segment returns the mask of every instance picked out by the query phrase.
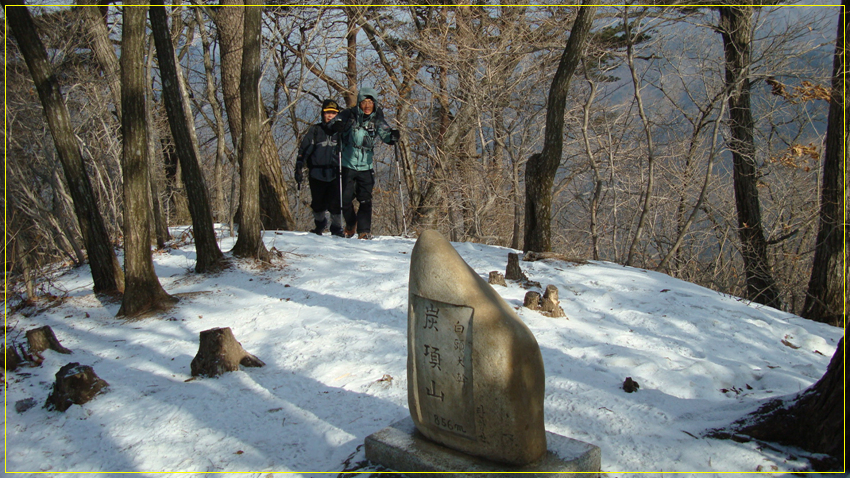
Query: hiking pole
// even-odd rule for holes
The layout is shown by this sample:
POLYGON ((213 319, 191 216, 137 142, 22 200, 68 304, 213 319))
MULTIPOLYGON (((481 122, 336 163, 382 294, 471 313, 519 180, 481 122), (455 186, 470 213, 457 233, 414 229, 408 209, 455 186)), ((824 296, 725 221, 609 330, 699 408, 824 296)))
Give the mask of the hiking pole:
POLYGON ((340 214, 342 214, 343 204, 342 193, 343 189, 341 156, 341 144, 338 150, 338 154, 339 176, 338 178, 339 182, 339 190, 340 214))
POLYGON ((403 237, 406 237, 408 233, 407 231, 405 211, 401 177, 401 171, 399 158, 398 151, 398 145, 396 142, 394 145, 394 152, 397 169, 398 183, 400 200, 402 211, 402 217, 403 223, 404 233, 403 237))
POLYGON ((300 205, 301 201, 301 184, 296 181, 297 187, 295 201, 295 216, 294 220, 296 224, 301 215, 301 209, 300 205))

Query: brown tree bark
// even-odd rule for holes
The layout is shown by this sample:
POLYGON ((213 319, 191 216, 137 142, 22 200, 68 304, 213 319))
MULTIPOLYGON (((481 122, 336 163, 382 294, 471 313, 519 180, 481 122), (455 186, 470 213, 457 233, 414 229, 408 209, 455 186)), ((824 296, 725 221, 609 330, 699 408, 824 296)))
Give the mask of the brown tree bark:
POLYGON ((214 81, 214 73, 210 49, 210 38, 204 25, 201 9, 196 7, 195 12, 203 49, 203 56, 206 84, 206 95, 213 113, 215 125, 211 125, 216 137, 216 160, 214 170, 214 216, 220 221, 226 216, 225 199, 223 189, 222 169, 227 160, 226 139, 222 110, 217 94, 217 88, 214 81))
POLYGON ((504 277, 507 280, 525 281, 529 279, 524 273, 521 268, 519 264, 519 258, 518 254, 514 253, 508 253, 508 260, 504 277))
POLYGON ((507 283, 503 274, 497 271, 490 271, 489 274, 488 283, 492 285, 499 285, 507 287, 507 283))
MULTIPOLYGON (((234 147, 238 148, 242 132, 241 119, 240 81, 243 43, 243 3, 236 0, 223 0, 214 20, 218 29, 221 62, 220 62, 223 96, 234 147)), ((288 204, 286 183, 283 178, 281 164, 264 107, 261 111, 261 122, 259 167, 260 212, 262 224, 265 229, 293 230, 295 224, 288 204)))
POLYGON ((62 412, 66 411, 73 404, 81 405, 88 402, 103 391, 109 384, 97 376, 92 367, 74 362, 65 365, 56 373, 53 388, 45 404, 45 408, 62 412))
POLYGON ((539 292, 535 291, 529 291, 525 294, 523 302, 523 306, 531 310, 540 310, 541 296, 539 292))
POLYGON ((846 69, 844 62, 844 44, 845 34, 848 27, 847 1, 843 0, 843 11, 839 17, 837 37, 833 68, 832 93, 829 107, 826 146, 823 162, 823 181, 821 189, 820 219, 813 266, 802 316, 809 319, 841 326, 845 321, 846 314, 845 291, 843 280, 846 276, 847 266, 842 247, 846 242, 844 231, 842 230, 846 196, 842 186, 842 172, 846 171, 844 160, 846 149, 846 111, 844 107, 844 76, 846 69))
POLYGON ((162 154, 162 150, 156 129, 154 114, 155 105, 153 91, 153 55, 154 46, 152 41, 148 48, 148 57, 146 63, 146 119, 148 126, 147 144, 149 173, 149 179, 151 200, 150 209, 152 213, 153 229, 156 240, 157 249, 165 249, 166 242, 171 239, 162 209, 159 186, 157 178, 156 158, 162 154))
POLYGON ((265 365, 260 359, 244 350, 242 346, 236 339, 229 327, 202 330, 199 335, 199 349, 191 364, 191 373, 193 377, 201 375, 213 377, 232 371, 238 371, 240 365, 248 367, 261 367, 265 365))
POLYGON ((562 156, 564 114, 570 81, 580 61, 597 7, 583 3, 573 24, 569 39, 560 61, 559 66, 551 85, 547 102, 546 122, 543 151, 530 157, 527 163, 525 177, 526 194, 524 240, 523 251, 551 252, 551 227, 552 193, 555 177, 562 156))
POLYGON ((163 83, 163 96, 170 127, 185 184, 197 253, 195 272, 201 273, 219 268, 223 257, 216 241, 207 190, 200 166, 197 139, 195 135, 193 119, 184 86, 177 72, 175 53, 168 28, 167 13, 164 6, 152 6, 149 11, 152 31, 155 41, 160 72, 163 83))
POLYGON ((109 86, 115 110, 115 114, 119 123, 122 119, 120 77, 120 70, 119 61, 109 37, 109 32, 103 16, 99 7, 94 5, 78 5, 85 2, 76 1, 89 36, 90 47, 100 67, 109 86))
MULTIPOLYGON (((37 33, 29 12, 26 7, 7 7, 6 12, 7 23, 11 29, 34 80, 65 176, 88 254, 96 293, 116 294, 124 291, 124 276, 99 211, 94 194, 71 123, 70 117, 56 77, 53 73, 44 47, 37 33)), ((4 0, 1 5, 7 6, 4 0)))
POLYGON ((50 326, 44 326, 39 328, 31 329, 26 332, 26 336, 29 348, 29 353, 39 354, 44 351, 50 349, 62 354, 71 354, 72 351, 63 346, 58 339, 50 326))
POLYGON ((16 348, 16 344, 10 343, 9 345, 4 347, 4 371, 14 371, 23 360, 18 353, 16 348))
POLYGON ((362 17, 362 8, 354 5, 350 5, 343 7, 346 17, 347 25, 346 38, 346 63, 345 74, 347 82, 347 88, 343 93, 348 108, 356 105, 358 87, 357 82, 357 36, 360 29, 359 23, 362 17))
POLYGON ((241 218, 237 241, 232 251, 233 255, 263 260, 267 260, 269 254, 262 240, 259 201, 259 164, 261 152, 260 139, 261 105, 259 99, 261 18, 262 6, 245 6, 244 11, 244 42, 241 66, 241 102, 242 130, 241 153, 242 162, 241 179, 241 218))
POLYGON ((121 306, 117 315, 131 317, 140 315, 152 309, 166 309, 178 300, 164 291, 154 271, 151 250, 151 229, 149 223, 149 183, 145 113, 145 80, 143 72, 145 43, 145 19, 148 7, 147 0, 131 4, 125 3, 121 56, 122 110, 124 198, 125 269, 127 284, 121 306))
POLYGON ((755 160, 754 123, 750 105, 750 87, 749 70, 751 61, 752 24, 753 6, 729 6, 719 8, 720 14, 719 30, 722 36, 725 56, 725 82, 731 94, 728 101, 731 138, 728 144, 733 156, 733 177, 736 207, 738 216, 738 230, 745 270, 748 299, 779 309, 781 304, 767 256, 767 243, 763 230, 758 189, 758 173, 755 160))
POLYGON ((566 317, 564 311, 560 306, 559 295, 557 287, 553 285, 548 285, 545 289, 544 293, 540 301, 540 310, 545 313, 544 315, 555 318, 566 317))

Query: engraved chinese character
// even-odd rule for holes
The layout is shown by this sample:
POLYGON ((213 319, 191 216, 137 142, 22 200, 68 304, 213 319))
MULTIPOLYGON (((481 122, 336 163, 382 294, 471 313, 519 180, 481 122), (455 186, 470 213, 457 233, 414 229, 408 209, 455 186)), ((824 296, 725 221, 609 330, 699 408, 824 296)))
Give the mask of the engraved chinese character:
POLYGON ((432 329, 438 331, 437 325, 437 321, 439 312, 439 308, 433 308, 433 306, 429 306, 426 310, 425 325, 422 327, 425 329, 432 329))
POLYGON ((434 380, 432 380, 431 383, 431 388, 426 387, 426 391, 427 395, 433 397, 437 398, 442 401, 443 401, 445 397, 445 393, 440 391, 440 395, 436 393, 436 385, 434 380))
POLYGON ((454 350, 463 351, 465 347, 465 345, 464 341, 455 338, 454 343, 454 350))
POLYGON ((465 329, 464 325, 461 325, 459 321, 455 324, 454 329, 454 331, 459 334, 461 334, 463 333, 465 329))
POLYGON ((431 346, 426 345, 426 355, 429 356, 429 364, 431 365, 432 369, 435 368, 442 371, 441 364, 441 356, 439 352, 439 348, 431 346))

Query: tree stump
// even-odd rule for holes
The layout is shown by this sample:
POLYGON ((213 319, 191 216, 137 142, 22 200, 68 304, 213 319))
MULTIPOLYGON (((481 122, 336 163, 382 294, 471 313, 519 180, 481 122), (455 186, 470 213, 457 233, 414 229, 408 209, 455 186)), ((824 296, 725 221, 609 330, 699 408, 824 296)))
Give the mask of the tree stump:
POLYGON ((39 328, 28 330, 26 335, 29 346, 29 353, 34 354, 39 354, 45 350, 50 349, 63 354, 71 354, 72 351, 62 346, 52 330, 50 326, 44 326, 39 328))
POLYGON ((248 367, 261 367, 265 365, 260 359, 244 350, 242 346, 235 338, 229 327, 211 329, 200 332, 200 343, 198 352, 191 363, 191 376, 205 375, 212 377, 220 375, 226 372, 239 370, 239 364, 248 367))
POLYGON ((506 269, 505 278, 507 280, 512 280, 527 281, 528 279, 526 275, 522 271, 519 265, 519 258, 518 254, 514 253, 508 253, 508 261, 506 269))
POLYGON ((524 298, 524 302, 523 306, 531 310, 540 310, 540 297, 541 297, 539 293, 535 291, 530 291, 526 293, 524 298))
POLYGON ((5 348, 5 352, 4 369, 7 371, 12 371, 16 369, 22 360, 16 349, 14 343, 5 348))
POLYGON ((55 375, 56 381, 44 407, 50 410, 54 409, 64 413, 73 404, 83 404, 88 402, 108 386, 107 382, 99 378, 91 367, 77 363, 69 363, 61 368, 55 375))
POLYGON ((559 304, 559 297, 557 288, 553 285, 548 285, 545 291, 540 304, 540 309, 551 317, 566 317, 565 314, 559 304))
POLYGON ((488 283, 492 285, 496 285, 507 286, 504 276, 500 272, 496 271, 490 271, 489 276, 488 283))

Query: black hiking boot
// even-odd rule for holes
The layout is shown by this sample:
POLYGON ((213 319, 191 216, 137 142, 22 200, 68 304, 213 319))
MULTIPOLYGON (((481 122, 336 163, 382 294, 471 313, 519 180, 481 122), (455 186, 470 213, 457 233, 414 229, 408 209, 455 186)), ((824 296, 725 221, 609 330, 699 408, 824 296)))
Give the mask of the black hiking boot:
POLYGON ((309 232, 311 232, 318 235, 322 235, 327 225, 327 220, 325 219, 321 221, 315 221, 315 225, 316 227, 309 232))

